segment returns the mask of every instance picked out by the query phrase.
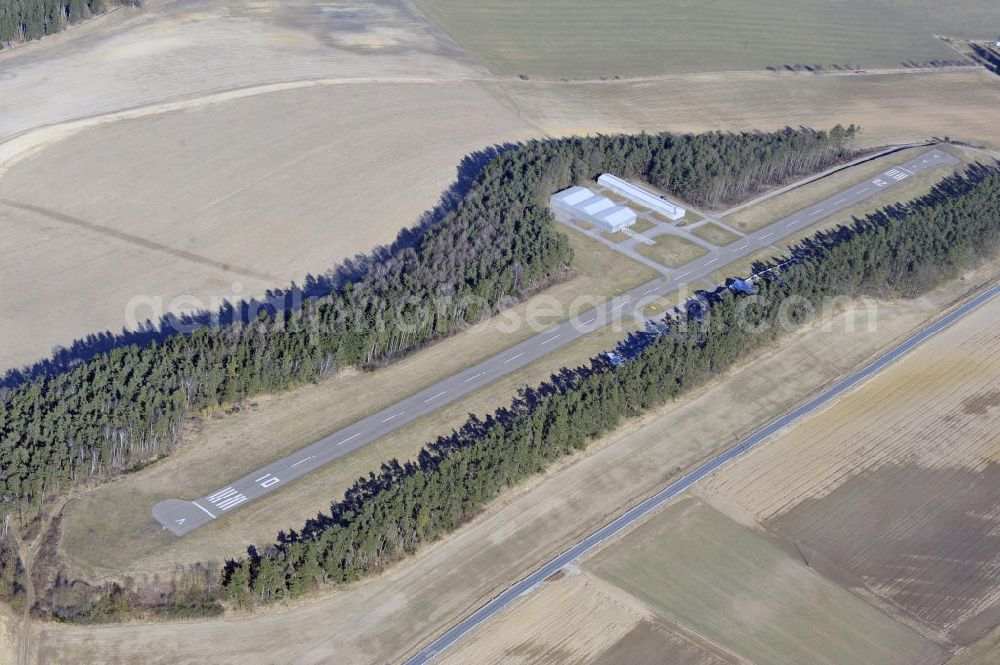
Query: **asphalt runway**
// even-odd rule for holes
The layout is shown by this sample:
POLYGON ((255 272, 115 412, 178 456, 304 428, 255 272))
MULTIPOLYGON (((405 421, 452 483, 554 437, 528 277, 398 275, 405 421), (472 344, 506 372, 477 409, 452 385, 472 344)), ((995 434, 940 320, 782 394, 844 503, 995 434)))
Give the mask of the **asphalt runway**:
MULTIPOLYGON (((168 499, 159 502, 152 508, 152 516, 174 535, 181 536, 303 476, 405 425, 526 366, 553 351, 626 315, 647 319, 642 309, 659 298, 698 281, 724 265, 757 252, 784 238, 894 186, 921 171, 941 164, 956 165, 959 161, 949 153, 933 148, 902 164, 745 236, 730 246, 719 248, 657 279, 633 289, 461 372, 419 391, 409 397, 194 500, 168 499)), ((178 486, 177 493, 184 496, 184 489, 178 486)))
POLYGON ((868 365, 842 380, 815 398, 773 421, 727 450, 710 459, 672 483, 662 490, 583 539, 526 577, 514 584, 444 633, 407 661, 404 665, 423 665, 519 598, 528 594, 559 570, 685 491, 729 462, 745 454, 781 430, 818 409, 877 373, 915 348, 925 341, 1000 294, 1000 285, 996 285, 912 336, 868 365))

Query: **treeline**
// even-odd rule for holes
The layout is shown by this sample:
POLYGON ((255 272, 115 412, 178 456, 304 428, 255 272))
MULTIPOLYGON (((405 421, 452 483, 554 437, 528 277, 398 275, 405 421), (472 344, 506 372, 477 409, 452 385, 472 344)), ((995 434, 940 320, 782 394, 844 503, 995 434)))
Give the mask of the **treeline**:
POLYGON ((597 358, 588 366, 565 370, 484 419, 471 418, 460 431, 424 447, 414 462, 389 461, 376 474, 360 479, 328 513, 309 522, 300 532, 281 536, 279 541, 227 565, 224 582, 232 602, 240 606, 294 596, 326 583, 342 583, 358 579, 380 569, 464 523, 503 491, 612 429, 623 420, 672 399, 732 366, 739 359, 783 333, 782 321, 804 321, 826 296, 917 295, 995 250, 1000 240, 1000 170, 977 166, 942 182, 932 193, 908 204, 889 207, 845 227, 816 235, 794 248, 795 262, 760 282, 760 297, 747 300, 725 295, 697 324, 677 322, 618 367, 597 358))
POLYGON ((278 306, 263 309, 247 323, 207 327, 145 347, 127 346, 99 355, 63 373, 27 381, 0 396, 0 505, 0 512, 37 505, 38 500, 82 479, 124 469, 168 453, 179 437, 183 420, 190 414, 226 406, 264 391, 278 391, 321 378, 341 368, 383 363, 491 315, 503 306, 558 279, 572 259, 567 238, 556 231, 546 199, 554 191, 606 171, 645 178, 689 200, 704 204, 743 197, 797 174, 821 168, 852 155, 851 143, 857 129, 837 127, 827 133, 804 129, 765 133, 610 136, 532 142, 500 154, 487 164, 456 207, 412 240, 372 254, 369 270, 328 295, 292 307, 278 306))
MULTIPOLYGON (((0 47, 5 45, 9 46, 12 42, 39 39, 45 36, 59 32, 69 25, 102 13, 106 10, 105 0, 4 0, 0 5, 0 47)), ((140 5, 140 0, 111 0, 115 4, 122 4, 136 6, 140 5)))
POLYGON ((25 579, 26 572, 19 556, 18 549, 15 542, 7 533, 6 525, 0 518, 0 561, 0 601, 9 604, 16 613, 23 610, 26 598, 25 579))
POLYGON ((153 580, 139 580, 128 578, 121 582, 106 582, 98 587, 79 580, 69 580, 63 574, 58 575, 32 607, 33 617, 71 623, 93 624, 141 620, 168 620, 221 615, 225 610, 219 601, 222 595, 218 567, 213 565, 194 564, 176 569, 168 580, 157 575, 153 580))

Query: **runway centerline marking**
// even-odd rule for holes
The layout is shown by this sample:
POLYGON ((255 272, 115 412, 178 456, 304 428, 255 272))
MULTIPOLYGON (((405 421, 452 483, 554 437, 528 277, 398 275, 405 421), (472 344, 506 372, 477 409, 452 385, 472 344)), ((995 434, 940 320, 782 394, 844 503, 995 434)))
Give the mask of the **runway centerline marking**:
POLYGON ((833 205, 837 205, 846 201, 846 199, 841 199, 839 200, 834 202, 833 205))
MULTIPOLYGON (((624 307, 627 303, 622 303, 612 308, 611 309, 610 311, 615 311, 624 307)), ((545 343, 544 341, 543 344, 545 343)))
POLYGON ((362 432, 359 432, 346 439, 343 440, 336 444, 338 446, 342 445, 355 438, 359 436, 361 436, 362 432))
POLYGON ((216 517, 215 515, 206 509, 202 506, 196 501, 192 501, 193 504, 207 514, 213 519, 217 518, 216 517))
POLYGON ((293 468, 313 458, 314 456, 311 455, 307 457, 292 464, 289 468, 293 468))
POLYGON ((523 352, 506 359, 501 363, 505 365, 525 355, 523 352))
POLYGON ((709 265, 714 263, 718 261, 719 260, 718 257, 715 258, 709 261, 707 261, 705 265, 709 265))
POLYGON ((542 345, 548 344, 548 343, 553 341, 561 336, 561 334, 557 334, 540 343, 542 345))
POLYGON ((869 190, 870 188, 868 187, 866 187, 859 190, 859 193, 862 193, 869 190))
POLYGON ((407 412, 403 411, 393 415, 386 418, 380 422, 385 423, 395 419, 405 414, 407 412))
POLYGON ((682 278, 687 276, 691 274, 690 272, 686 272, 678 276, 678 278, 682 278))
POLYGON ((481 372, 473 376, 467 378, 462 382, 466 383, 471 381, 484 375, 485 373, 486 372, 481 372))
POLYGON ((734 253, 740 252, 748 247, 748 244, 746 244, 742 246, 731 250, 734 253))
POLYGON ((765 239, 774 235, 774 234, 775 233, 771 232, 760 236, 760 239, 765 239))
POLYGON ((819 209, 809 213, 810 215, 811 216, 822 213, 823 211, 823 209, 819 209))
POLYGON ((643 292, 641 295, 646 295, 655 291, 656 290, 654 287, 643 292))
POLYGON ((447 394, 448 391, 442 391, 437 394, 428 398, 423 401, 425 404, 438 398, 446 394, 447 394))
POLYGON ((596 317, 595 317, 586 321, 582 321, 581 324, 584 325, 588 325, 593 322, 596 321, 596 317))

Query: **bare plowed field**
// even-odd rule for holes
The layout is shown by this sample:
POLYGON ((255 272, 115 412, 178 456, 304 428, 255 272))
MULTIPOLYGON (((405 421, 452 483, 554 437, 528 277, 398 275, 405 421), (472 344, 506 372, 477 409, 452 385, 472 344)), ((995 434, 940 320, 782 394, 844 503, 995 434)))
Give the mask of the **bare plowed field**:
POLYGON ((585 567, 666 615, 751 662, 773 665, 822 665, 869 663, 909 665, 941 663, 947 654, 913 631, 897 623, 762 538, 697 499, 687 499, 673 505, 588 561, 585 567))
POLYGON ((862 594, 948 649, 966 646, 1000 621, 1000 366, 1000 300, 995 300, 937 337, 824 412, 800 424, 714 478, 705 489, 708 495, 746 511, 790 548, 799 550, 810 565, 862 594))

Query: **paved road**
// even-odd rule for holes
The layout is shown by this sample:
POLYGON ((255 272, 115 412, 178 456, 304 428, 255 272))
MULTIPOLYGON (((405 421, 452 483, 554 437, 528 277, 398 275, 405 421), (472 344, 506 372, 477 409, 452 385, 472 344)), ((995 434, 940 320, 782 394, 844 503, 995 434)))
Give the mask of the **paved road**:
POLYGON ((777 419, 722 453, 710 459, 600 529, 594 532, 510 587, 447 631, 410 659, 404 665, 422 665, 453 645, 465 635, 519 598, 529 593, 549 577, 590 550, 647 515, 729 462, 743 455, 785 427, 824 406, 837 397, 880 371, 934 335, 948 327, 1000 293, 1000 285, 996 285, 909 338, 868 365, 831 387, 815 398, 777 419))
POLYGON ((839 211, 852 206, 902 181, 920 171, 941 164, 958 164, 958 159, 938 149, 930 149, 905 163, 745 236, 730 246, 719 248, 655 280, 634 289, 514 346, 491 358, 422 390, 407 398, 195 500, 169 499, 157 503, 152 510, 153 517, 174 534, 180 536, 302 476, 502 377, 526 366, 553 351, 626 315, 646 318, 642 312, 646 305, 709 274, 725 264, 752 254, 839 211))

